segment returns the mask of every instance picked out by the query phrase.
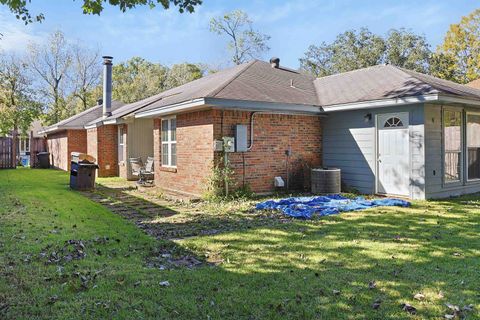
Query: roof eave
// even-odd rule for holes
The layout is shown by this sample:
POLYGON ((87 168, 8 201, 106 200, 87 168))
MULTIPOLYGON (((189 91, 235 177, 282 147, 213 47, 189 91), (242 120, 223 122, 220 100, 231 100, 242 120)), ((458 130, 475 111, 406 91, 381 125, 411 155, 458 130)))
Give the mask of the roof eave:
POLYGON ((343 111, 364 109, 382 107, 405 105, 435 101, 439 100, 439 94, 429 94, 427 95, 408 96, 406 97, 372 100, 359 102, 340 104, 325 105, 323 108, 325 112, 334 112, 343 111))
POLYGON ((178 103, 160 107, 156 108, 150 110, 142 111, 135 113, 135 118, 154 118, 163 115, 168 114, 175 113, 187 110, 192 110, 196 108, 205 106, 205 98, 197 98, 199 99, 194 99, 178 103))
POLYGON ((60 131, 71 130, 82 130, 85 128, 81 126, 63 127, 65 126, 56 126, 54 127, 46 128, 46 129, 39 131, 38 130, 38 134, 44 135, 45 134, 50 134, 55 133, 60 131))
POLYGON ((83 128, 87 130, 87 129, 91 129, 99 127, 103 124, 102 123, 101 121, 99 122, 97 122, 85 125, 83 128))
POLYGON ((113 118, 115 119, 110 119, 102 121, 103 126, 104 125, 108 125, 117 124, 119 123, 119 119, 117 118, 113 118))
POLYGON ((321 107, 317 105, 296 104, 243 100, 212 98, 199 98, 172 105, 164 106, 150 110, 136 113, 134 118, 152 118, 188 111, 192 111, 207 106, 211 107, 250 111, 258 111, 285 112, 295 114, 322 114, 323 112, 321 107))
POLYGON ((461 104, 480 106, 480 99, 476 99, 469 97, 460 97, 449 95, 439 95, 439 96, 438 100, 442 102, 456 103, 461 104))
POLYGON ((206 99, 207 104, 214 107, 231 109, 238 110, 252 111, 267 112, 282 112, 296 114, 322 114, 324 113, 322 109, 319 105, 307 104, 280 103, 276 102, 255 101, 230 99, 211 98, 206 99))

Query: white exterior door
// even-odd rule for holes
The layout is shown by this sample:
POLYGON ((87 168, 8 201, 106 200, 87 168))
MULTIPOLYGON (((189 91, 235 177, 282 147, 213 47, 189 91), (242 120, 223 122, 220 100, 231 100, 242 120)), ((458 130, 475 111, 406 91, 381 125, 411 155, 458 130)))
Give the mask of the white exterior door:
POLYGON ((392 114, 381 114, 377 116, 378 146, 378 152, 377 159, 378 163, 377 182, 377 193, 396 195, 410 196, 410 159, 409 126, 409 113, 405 112, 392 114))

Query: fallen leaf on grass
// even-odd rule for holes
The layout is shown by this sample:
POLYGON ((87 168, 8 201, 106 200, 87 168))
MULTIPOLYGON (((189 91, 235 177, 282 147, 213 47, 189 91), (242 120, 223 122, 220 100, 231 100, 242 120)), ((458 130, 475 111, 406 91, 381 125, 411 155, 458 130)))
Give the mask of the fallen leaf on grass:
POLYGON ((467 311, 473 311, 474 307, 474 306, 475 305, 471 304, 467 306, 464 306, 462 309, 462 310, 467 311))
POLYGON ((333 290, 333 294, 336 295, 340 295, 341 292, 338 290, 333 290))
POLYGON ((53 304, 58 301, 58 296, 56 295, 54 295, 50 297, 47 303, 48 304, 53 304))
POLYGON ((375 289, 376 287, 376 281, 370 281, 368 285, 368 288, 371 289, 375 289))
POLYGON ((413 298, 420 301, 425 299, 425 295, 422 294, 422 293, 419 293, 415 294, 413 298))
POLYGON ((379 309, 381 305, 381 301, 382 300, 378 299, 377 300, 376 299, 372 305, 372 308, 375 310, 379 309))
POLYGON ((403 303, 402 305, 401 303, 402 310, 403 310, 409 313, 414 315, 415 314, 417 313, 417 309, 413 306, 407 303, 403 303))
POLYGON ((169 287, 170 285, 169 281, 161 281, 159 284, 160 286, 165 287, 169 287))

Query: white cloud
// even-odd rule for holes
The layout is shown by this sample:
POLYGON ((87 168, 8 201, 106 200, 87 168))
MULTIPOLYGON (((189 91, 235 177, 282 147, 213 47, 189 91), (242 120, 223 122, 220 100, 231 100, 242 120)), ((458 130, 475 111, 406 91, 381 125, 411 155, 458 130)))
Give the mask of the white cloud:
POLYGON ((41 43, 46 35, 40 32, 35 32, 35 27, 32 25, 25 25, 20 21, 15 18, 11 13, 1 12, 0 10, 0 32, 2 36, 0 40, 0 50, 7 52, 14 52, 21 53, 25 52, 27 47, 30 42, 37 42, 41 43))

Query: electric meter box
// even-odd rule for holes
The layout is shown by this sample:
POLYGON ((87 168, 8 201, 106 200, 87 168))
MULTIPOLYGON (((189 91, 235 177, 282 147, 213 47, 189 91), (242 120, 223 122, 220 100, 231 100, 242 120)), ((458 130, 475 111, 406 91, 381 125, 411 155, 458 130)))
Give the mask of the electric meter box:
POLYGON ((223 140, 214 140, 213 147, 213 148, 215 152, 219 152, 223 151, 223 140))
POLYGON ((236 124, 235 129, 235 152, 244 152, 248 151, 247 132, 247 125, 236 124))
POLYGON ((223 144, 224 152, 229 153, 235 152, 235 138, 233 137, 223 137, 223 144))

